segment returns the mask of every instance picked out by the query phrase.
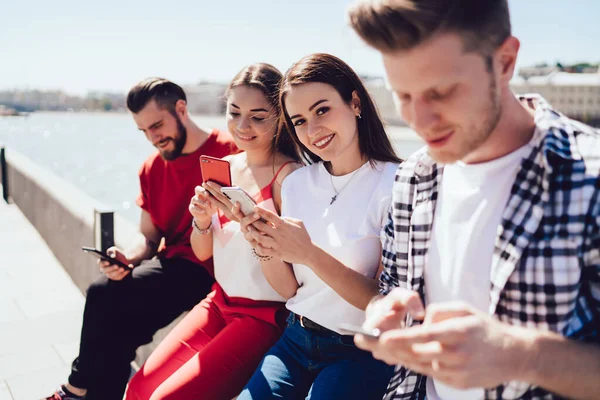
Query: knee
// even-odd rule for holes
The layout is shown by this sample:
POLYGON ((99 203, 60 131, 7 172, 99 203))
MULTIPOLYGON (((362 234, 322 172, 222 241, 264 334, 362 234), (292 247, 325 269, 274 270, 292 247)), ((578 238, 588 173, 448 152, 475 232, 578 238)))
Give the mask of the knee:
POLYGON ((145 384, 143 375, 138 372, 134 376, 128 383, 126 391, 125 400, 135 400, 148 399, 152 393, 144 393, 144 387, 149 386, 145 384))
POLYGON ((97 279, 88 287, 87 292, 87 299, 93 298, 102 297, 106 294, 105 293, 109 291, 110 281, 106 276, 102 275, 97 279))
POLYGON ((106 276, 103 275, 96 280, 87 288, 86 300, 87 306, 98 307, 104 308, 113 304, 118 303, 120 297, 119 292, 123 291, 125 285, 118 285, 114 283, 121 283, 109 280, 106 276))

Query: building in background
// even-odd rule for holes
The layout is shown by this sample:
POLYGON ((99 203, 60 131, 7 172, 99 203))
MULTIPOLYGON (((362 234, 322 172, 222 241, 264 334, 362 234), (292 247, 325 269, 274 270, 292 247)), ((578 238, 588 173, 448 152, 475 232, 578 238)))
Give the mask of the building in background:
POLYGON ((538 93, 543 97, 557 110, 570 117, 595 126, 600 126, 600 67, 595 73, 586 72, 582 73, 566 72, 555 70, 545 75, 536 75, 516 76, 511 82, 511 88, 516 93, 538 93))
POLYGON ((227 85, 218 83, 206 82, 201 82, 197 84, 185 86, 183 88, 186 94, 187 98, 188 109, 191 114, 216 115, 224 114, 226 107, 225 92, 227 85))
POLYGON ((380 77, 376 77, 362 76, 361 79, 376 105, 381 117, 387 124, 394 125, 406 125, 399 115, 391 91, 386 84, 384 78, 380 77))

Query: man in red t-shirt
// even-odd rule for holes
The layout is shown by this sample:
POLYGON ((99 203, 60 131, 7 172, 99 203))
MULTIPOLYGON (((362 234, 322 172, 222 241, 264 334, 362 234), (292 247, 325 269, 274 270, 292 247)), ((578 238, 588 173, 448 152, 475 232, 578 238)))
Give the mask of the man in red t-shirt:
POLYGON ((104 275, 91 285, 88 290, 84 315, 79 354, 73 363, 69 383, 61 386, 50 399, 63 399, 110 400, 122 398, 130 373, 130 363, 134 358, 137 347, 151 341, 155 332, 170 323, 183 312, 190 309, 207 296, 214 282, 212 262, 201 263, 193 253, 190 243, 192 218, 188 208, 195 187, 202 183, 199 156, 204 155, 221 158, 238 150, 229 134, 215 130, 208 132, 201 129, 190 118, 187 110, 186 96, 181 87, 165 79, 151 78, 139 83, 129 91, 127 105, 138 127, 158 150, 144 162, 139 173, 141 192, 136 202, 142 209, 139 240, 137 244, 124 251, 114 247, 107 252, 133 269, 126 270, 106 262, 100 262, 100 268, 104 275), (159 250, 159 245, 164 239, 164 244, 159 250))

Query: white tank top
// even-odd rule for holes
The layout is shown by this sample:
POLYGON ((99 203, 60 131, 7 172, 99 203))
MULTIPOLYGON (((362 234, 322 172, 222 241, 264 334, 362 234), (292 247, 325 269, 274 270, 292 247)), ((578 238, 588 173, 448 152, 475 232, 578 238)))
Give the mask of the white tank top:
MULTIPOLYGON (((221 212, 214 214, 212 219, 213 241, 213 256, 215 279, 229 297, 240 297, 255 300, 285 302, 286 299, 281 296, 271 287, 263 273, 260 262, 253 256, 251 247, 240 230, 240 226, 238 222, 228 220, 221 212)), ((277 212, 272 196, 272 185, 285 163, 276 174, 271 183, 263 188, 260 192, 252 196, 258 205, 273 212, 277 212)))

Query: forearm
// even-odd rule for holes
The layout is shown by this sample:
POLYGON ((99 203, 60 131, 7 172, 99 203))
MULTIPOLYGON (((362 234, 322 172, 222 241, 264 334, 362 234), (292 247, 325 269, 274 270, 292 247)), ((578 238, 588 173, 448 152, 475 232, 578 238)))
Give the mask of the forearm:
POLYGON ((273 258, 267 261, 261 261, 262 270, 268 282, 275 291, 287 300, 295 295, 299 286, 293 270, 293 267, 289 264, 276 258, 273 258))
POLYGON ((308 253, 306 265, 322 280, 347 302, 360 309, 365 310, 371 299, 378 294, 378 283, 376 279, 367 277, 347 267, 335 258, 317 246, 314 246, 313 250, 308 253))
POLYGON ((135 239, 133 244, 124 251, 125 255, 131 264, 135 266, 139 265, 144 260, 150 259, 156 255, 159 245, 160 239, 151 239, 147 237, 140 233, 135 239))
POLYGON ((193 252, 200 261, 205 261, 209 259, 213 256, 213 236, 212 231, 205 234, 198 233, 195 229, 192 232, 190 240, 193 252))
POLYGON ((585 343, 569 339, 555 333, 534 331, 530 329, 522 329, 521 336, 526 345, 526 349, 525 374, 526 379, 518 378, 532 384, 543 388, 551 392, 573 399, 597 399, 600 391, 600 345, 585 343))

